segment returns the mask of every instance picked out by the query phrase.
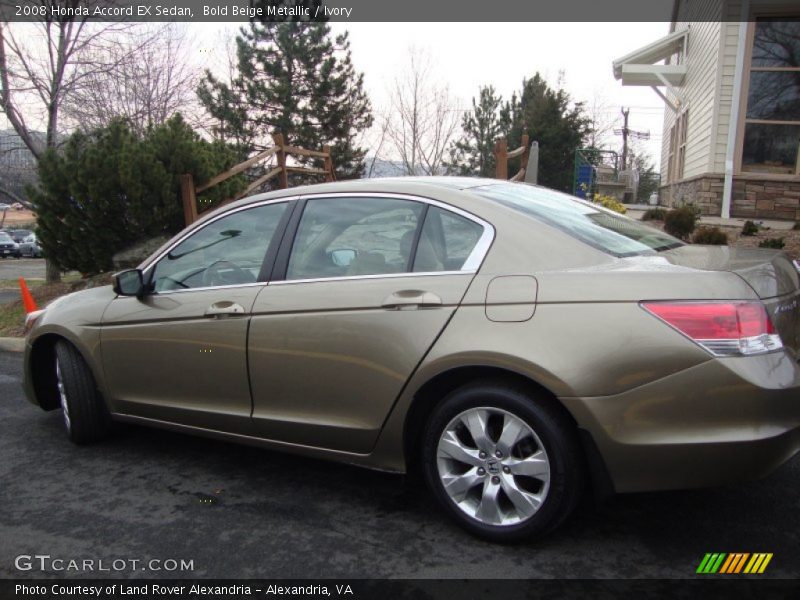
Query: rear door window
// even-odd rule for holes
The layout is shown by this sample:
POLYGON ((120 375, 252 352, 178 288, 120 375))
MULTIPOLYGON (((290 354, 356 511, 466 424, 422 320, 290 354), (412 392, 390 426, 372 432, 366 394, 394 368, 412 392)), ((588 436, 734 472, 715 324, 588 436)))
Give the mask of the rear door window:
POLYGON ((476 222, 441 208, 432 206, 428 210, 418 244, 413 267, 413 272, 425 272, 456 271, 462 268, 483 234, 483 227, 476 222))
POLYGON ((329 278, 403 273, 408 271, 414 239, 424 204, 409 200, 390 198, 341 197, 309 200, 304 210, 293 245, 286 274, 286 280, 329 278))

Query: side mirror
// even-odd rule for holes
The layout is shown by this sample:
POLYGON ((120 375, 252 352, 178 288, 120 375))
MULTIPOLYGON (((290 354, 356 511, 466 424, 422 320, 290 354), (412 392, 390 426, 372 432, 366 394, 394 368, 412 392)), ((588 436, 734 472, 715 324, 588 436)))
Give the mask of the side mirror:
POLYGON ((357 256, 357 250, 353 249, 337 249, 327 252, 334 265, 341 267, 349 267, 352 262, 354 261, 357 256))
POLYGON ((116 274, 114 277, 113 289, 116 294, 124 296, 135 296, 140 299, 144 297, 144 287, 142 271, 138 269, 129 269, 116 274))

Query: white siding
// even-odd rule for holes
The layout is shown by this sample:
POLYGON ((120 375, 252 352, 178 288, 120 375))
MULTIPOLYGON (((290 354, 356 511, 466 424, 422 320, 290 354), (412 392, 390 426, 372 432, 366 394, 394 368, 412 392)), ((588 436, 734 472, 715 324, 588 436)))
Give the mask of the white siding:
MULTIPOLYGON (((683 178, 706 173, 724 174, 725 160, 731 116, 732 99, 738 47, 739 28, 748 26, 748 22, 741 23, 742 0, 727 0, 724 4, 716 0, 681 0, 679 15, 680 22, 675 24, 675 30, 690 28, 687 78, 682 88, 690 111, 686 161, 683 178), (697 22, 698 17, 704 20, 715 19, 715 23, 697 22)), ((798 4, 797 0, 749 0, 750 12, 782 10, 798 4)), ((667 109, 665 113, 664 132, 662 150, 662 172, 664 176, 662 183, 666 183, 667 161, 669 146, 669 129, 675 120, 672 111, 667 109)))
MULTIPOLYGON (((684 84, 679 89, 684 97, 684 105, 680 108, 689 110, 686 150, 683 178, 688 178, 709 172, 716 140, 711 131, 715 129, 714 116, 715 94, 717 89, 721 31, 723 26, 722 19, 722 4, 717 0, 699 0, 682 4, 679 14, 681 21, 675 24, 675 31, 689 29, 686 58, 687 74, 684 84)), ((675 113, 667 107, 665 115, 662 156, 662 174, 668 173, 668 162, 670 137, 669 132, 675 120, 675 113)))
POLYGON ((715 173, 724 173, 726 149, 731 116, 732 98, 736 66, 736 58, 738 46, 739 27, 746 27, 746 23, 736 22, 741 9, 741 2, 737 0, 730 0, 727 9, 727 18, 732 20, 728 22, 722 23, 721 51, 720 56, 720 79, 717 103, 718 117, 712 156, 709 171, 715 173))

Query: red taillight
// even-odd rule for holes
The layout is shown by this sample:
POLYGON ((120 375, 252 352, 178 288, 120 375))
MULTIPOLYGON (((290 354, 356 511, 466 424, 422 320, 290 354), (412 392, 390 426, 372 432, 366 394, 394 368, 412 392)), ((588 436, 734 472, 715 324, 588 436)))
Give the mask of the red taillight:
POLYGON ((721 356, 758 354, 778 349, 783 347, 780 336, 776 334, 765 308, 761 302, 645 302, 641 305, 647 310, 703 347, 714 355, 721 356))

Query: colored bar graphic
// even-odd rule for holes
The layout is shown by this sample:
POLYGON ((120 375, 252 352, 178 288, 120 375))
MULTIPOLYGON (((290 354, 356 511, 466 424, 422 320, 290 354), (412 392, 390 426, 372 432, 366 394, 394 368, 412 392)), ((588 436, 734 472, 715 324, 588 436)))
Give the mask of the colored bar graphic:
POLYGON ((773 557, 773 553, 757 553, 753 554, 747 553, 706 553, 696 571, 699 574, 738 574, 742 573, 749 574, 763 574, 767 566, 773 557))
POLYGON ((713 574, 717 572, 726 556, 726 553, 707 553, 696 572, 703 574, 713 574))
POLYGON ((730 568, 733 563, 738 562, 739 556, 738 554, 729 554, 727 557, 720 570, 720 573, 730 573, 730 568))
POLYGON ((773 555, 772 553, 759 553, 755 554, 754 553, 752 558, 745 568, 744 573, 755 574, 760 574, 764 572, 773 555))
POLYGON ((700 574, 703 573, 707 573, 706 568, 709 562, 712 555, 710 553, 706 553, 703 559, 698 567, 696 571, 696 573, 700 574))
POLYGON ((741 572, 741 571, 744 566, 747 559, 750 555, 749 553, 745 553, 741 555, 741 559, 739 560, 737 566, 736 564, 735 569, 733 572, 737 574, 741 572))

